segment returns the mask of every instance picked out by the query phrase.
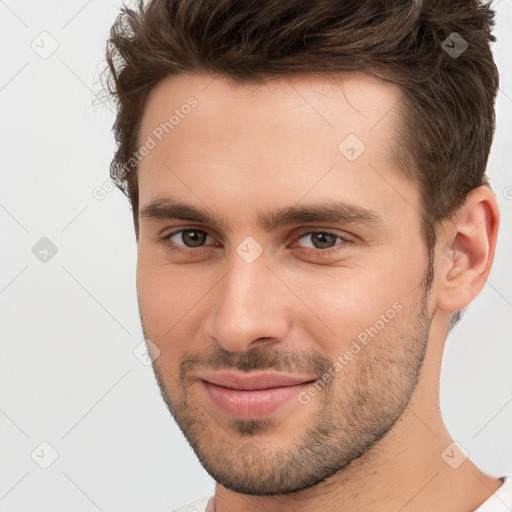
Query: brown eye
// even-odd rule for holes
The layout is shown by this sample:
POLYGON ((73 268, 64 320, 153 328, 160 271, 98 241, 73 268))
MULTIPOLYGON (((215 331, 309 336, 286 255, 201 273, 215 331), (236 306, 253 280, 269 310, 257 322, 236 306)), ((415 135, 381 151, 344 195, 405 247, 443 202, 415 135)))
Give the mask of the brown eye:
POLYGON ((319 231, 309 231, 301 235, 297 238, 295 243, 302 239, 311 240, 309 245, 298 245, 298 247, 302 249, 302 252, 314 257, 330 256, 339 253, 350 246, 354 245, 353 241, 341 235, 327 231, 317 230, 319 231), (341 242, 336 243, 337 239, 341 242))
POLYGON ((185 247, 190 248, 201 247, 207 239, 209 235, 205 232, 201 230, 195 229, 181 229, 183 230, 176 231, 164 237, 165 242, 170 242, 176 245, 181 245, 185 247))
POLYGON ((349 242, 345 238, 339 235, 332 233, 324 231, 311 231, 300 236, 298 239, 299 240, 303 238, 309 238, 313 244, 308 247, 304 248, 323 249, 329 249, 337 245, 335 240, 339 239, 345 242, 349 242))
POLYGON ((321 249, 330 248, 335 245, 336 239, 339 237, 330 233, 324 232, 313 232, 305 236, 309 236, 311 241, 312 241, 314 248, 321 249))

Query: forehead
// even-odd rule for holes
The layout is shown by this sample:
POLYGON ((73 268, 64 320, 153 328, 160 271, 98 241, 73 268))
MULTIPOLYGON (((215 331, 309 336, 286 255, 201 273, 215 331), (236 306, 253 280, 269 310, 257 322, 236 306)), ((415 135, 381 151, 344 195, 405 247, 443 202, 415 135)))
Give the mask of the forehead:
POLYGON ((207 204, 217 209, 223 206, 219 199, 229 197, 241 207, 257 199, 261 207, 292 204, 308 193, 308 199, 321 199, 328 192, 339 191, 336 198, 349 202, 384 207, 383 201, 397 199, 396 187, 390 181, 404 178, 397 175, 392 149, 396 143, 396 132, 401 91, 397 86, 362 73, 340 74, 299 74, 269 79, 262 83, 238 83, 223 76, 198 73, 171 76, 160 82, 150 94, 146 103, 139 133, 139 145, 153 139, 152 148, 139 163, 139 205, 169 194, 193 202, 207 204), (388 183, 389 193, 378 197, 372 189, 382 183, 381 175, 388 183))
MULTIPOLYGON (((194 109, 194 117, 200 117, 206 131, 211 123, 223 123, 223 119, 230 117, 234 123, 242 115, 247 122, 249 117, 255 122, 262 119, 267 123, 274 124, 278 121, 284 129, 287 117, 293 123, 299 116, 308 126, 321 122, 325 128, 341 133, 352 124, 362 132, 372 130, 375 136, 381 135, 397 122, 396 108, 401 98, 401 91, 397 86, 361 72, 343 73, 299 73, 283 76, 262 78, 260 82, 248 81, 237 81, 232 78, 221 75, 201 73, 180 73, 163 79, 151 92, 146 103, 141 124, 141 132, 149 131, 161 122, 169 119, 169 114, 183 106, 191 96, 198 101, 199 109, 194 109)), ((217 132, 228 126, 216 124, 217 132)))

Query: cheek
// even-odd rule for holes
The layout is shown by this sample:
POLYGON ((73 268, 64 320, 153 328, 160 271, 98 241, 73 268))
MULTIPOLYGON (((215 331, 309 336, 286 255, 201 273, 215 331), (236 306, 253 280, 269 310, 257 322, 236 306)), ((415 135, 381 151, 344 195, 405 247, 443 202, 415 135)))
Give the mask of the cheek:
MULTIPOLYGON (((376 292, 373 287, 364 282, 340 281, 336 283, 332 283, 321 290, 310 291, 305 295, 308 299, 307 304, 330 330, 330 338, 333 349, 344 349, 346 345, 350 345, 352 339, 366 327, 374 323, 379 318, 379 314, 387 309, 391 304, 376 292)), ((313 329, 310 335, 315 339, 313 329)), ((311 329, 308 325, 304 329, 311 329)))
POLYGON ((147 337, 163 352, 180 348, 177 335, 181 325, 180 320, 190 308, 187 296, 187 289, 191 285, 186 283, 186 278, 183 273, 172 269, 152 260, 145 255, 143 251, 139 251, 136 280, 137 284, 137 294, 141 318, 147 337))
POLYGON ((408 272, 399 272, 400 265, 396 263, 374 266, 371 271, 350 269, 333 269, 333 272, 323 276, 302 274, 295 276, 295 283, 291 286, 304 301, 306 307, 314 313, 302 317, 302 329, 309 333, 309 339, 317 340, 323 345, 321 349, 331 354, 334 359, 349 347, 354 339, 367 340, 373 334, 397 329, 407 305, 413 299, 415 294, 409 294, 418 284, 418 269, 412 269, 408 272))
POLYGON ((173 265, 164 263, 150 251, 140 248, 137 263, 137 290, 141 319, 147 336, 159 349, 167 366, 176 364, 186 350, 197 350, 192 340, 197 340, 202 321, 206 318, 208 299, 208 293, 220 279, 221 275, 214 274, 206 268, 202 271, 185 265, 173 265))

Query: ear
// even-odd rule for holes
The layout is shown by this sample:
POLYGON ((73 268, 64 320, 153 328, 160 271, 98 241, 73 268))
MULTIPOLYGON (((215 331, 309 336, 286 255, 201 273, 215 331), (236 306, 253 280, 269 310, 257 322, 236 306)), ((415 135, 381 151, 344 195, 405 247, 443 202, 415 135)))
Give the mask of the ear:
POLYGON ((484 286, 490 272, 494 257, 500 218, 497 200, 495 195, 489 187, 481 186, 471 191, 468 195, 464 204, 459 209, 451 220, 447 220, 443 224, 442 236, 438 239, 436 251, 437 264, 436 269, 438 290, 437 299, 437 307, 443 310, 453 312, 463 309, 474 300, 484 286))

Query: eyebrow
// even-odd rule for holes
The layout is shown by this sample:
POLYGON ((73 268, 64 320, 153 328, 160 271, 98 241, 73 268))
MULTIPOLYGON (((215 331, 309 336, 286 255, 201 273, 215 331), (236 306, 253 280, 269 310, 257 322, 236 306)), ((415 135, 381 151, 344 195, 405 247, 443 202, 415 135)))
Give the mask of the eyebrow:
MULTIPOLYGON (((298 205, 276 209, 272 211, 258 214, 258 224, 263 230, 270 231, 282 225, 313 222, 326 223, 352 223, 374 225, 383 224, 383 218, 378 212, 364 208, 355 204, 342 201, 327 201, 322 203, 298 205)), ((139 218, 168 220, 175 219, 201 223, 218 227, 227 232, 232 231, 226 222, 220 217, 204 208, 184 203, 169 197, 164 197, 150 201, 139 210, 139 218)))

